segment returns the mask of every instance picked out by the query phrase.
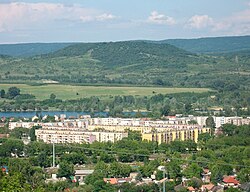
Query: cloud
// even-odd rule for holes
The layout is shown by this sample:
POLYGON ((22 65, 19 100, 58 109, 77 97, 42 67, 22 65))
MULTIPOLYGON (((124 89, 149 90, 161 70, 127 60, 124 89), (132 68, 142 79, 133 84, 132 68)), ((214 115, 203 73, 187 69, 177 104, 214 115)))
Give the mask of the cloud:
POLYGON ((99 21, 102 21, 116 19, 117 17, 111 14, 104 13, 104 14, 98 16, 95 18, 99 21))
POLYGON ((177 22, 174 19, 174 18, 167 16, 163 14, 160 14, 156 11, 151 12, 151 15, 149 16, 147 21, 151 23, 158 24, 174 25, 177 22))
POLYGON ((207 15, 195 15, 191 17, 188 21, 187 26, 189 26, 191 28, 200 29, 208 27, 212 25, 213 25, 214 22, 212 18, 207 15))
POLYGON ((98 10, 94 9, 86 8, 79 5, 73 5, 67 6, 63 4, 59 3, 34 3, 16 2, 11 3, 0 3, 0 32, 6 31, 10 31, 32 27, 32 28, 45 26, 49 26, 49 24, 53 24, 56 26, 60 25, 58 21, 66 21, 70 22, 79 21, 85 22, 90 21, 100 21, 98 22, 109 20, 116 18, 114 15, 108 13, 104 13, 98 10))
POLYGON ((186 25, 187 26, 192 29, 205 29, 213 33, 217 33, 235 35, 246 35, 250 33, 250 10, 248 7, 247 9, 234 13, 230 16, 222 18, 215 18, 217 19, 212 18, 207 15, 195 15, 191 17, 188 21, 186 25))
POLYGON ((223 19, 219 21, 215 21, 212 27, 212 31, 218 32, 219 31, 226 31, 230 32, 234 35, 238 35, 249 34, 250 32, 250 9, 248 9, 235 13, 228 17, 224 18, 223 19))

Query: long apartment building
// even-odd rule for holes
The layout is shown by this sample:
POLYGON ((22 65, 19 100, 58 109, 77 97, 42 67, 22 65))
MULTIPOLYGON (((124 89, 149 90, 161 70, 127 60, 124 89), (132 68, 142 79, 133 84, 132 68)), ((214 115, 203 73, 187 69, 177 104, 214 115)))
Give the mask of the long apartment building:
POLYGON ((142 134, 142 139, 145 140, 150 141, 154 141, 158 143, 158 144, 165 143, 170 143, 171 141, 178 140, 184 141, 188 140, 192 140, 196 142, 198 141, 198 138, 199 134, 204 133, 210 133, 210 129, 209 128, 195 127, 185 127, 181 128, 173 129, 172 128, 161 130, 163 131, 159 132, 156 130, 150 132, 146 132, 142 134))
POLYGON ((103 132, 97 131, 89 131, 85 129, 76 128, 62 127, 46 127, 44 128, 35 130, 35 134, 37 138, 37 140, 41 140, 45 142, 46 143, 93 143, 94 141, 103 142, 114 142, 122 139, 129 136, 127 132, 115 132, 101 131, 103 132))
POLYGON ((149 126, 132 126, 124 125, 126 126, 120 125, 90 125, 88 126, 88 130, 94 131, 94 130, 113 131, 126 132, 127 130, 138 131, 142 133, 148 133, 153 131, 162 132, 170 130, 177 130, 181 129, 185 130, 192 129, 200 129, 203 127, 199 125, 189 125, 181 124, 183 125, 161 124, 152 124, 149 126))
POLYGON ((202 133, 210 133, 210 129, 197 124, 195 125, 182 124, 176 123, 176 124, 161 120, 160 121, 144 120, 138 121, 138 119, 128 119, 102 118, 96 118, 89 123, 88 128, 90 130, 116 131, 125 132, 128 130, 138 131, 141 132, 143 140, 156 141, 160 144, 161 143, 168 143, 175 140, 181 140, 183 141, 188 140, 192 140, 196 142, 198 141, 198 135, 202 133))

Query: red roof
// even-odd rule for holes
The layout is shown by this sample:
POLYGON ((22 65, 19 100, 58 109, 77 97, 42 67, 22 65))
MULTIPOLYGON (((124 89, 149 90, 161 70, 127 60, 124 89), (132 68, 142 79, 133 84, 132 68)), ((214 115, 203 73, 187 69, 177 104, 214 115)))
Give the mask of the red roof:
POLYGON ((112 185, 117 184, 117 179, 115 178, 104 178, 104 182, 112 184, 112 185))
POLYGON ((206 174, 210 172, 209 169, 203 169, 203 172, 206 174))
POLYGON ((212 189, 214 186, 211 182, 210 184, 204 185, 202 185, 202 187, 203 189, 212 190, 212 189))
POLYGON ((186 188, 190 191, 195 191, 195 189, 191 186, 186 188))
POLYGON ((235 177, 231 176, 226 176, 228 177, 224 177, 223 182, 226 183, 232 183, 236 185, 239 184, 239 181, 236 180, 235 177))
POLYGON ((127 182, 131 181, 131 178, 103 178, 104 182, 109 183, 113 185, 127 182))

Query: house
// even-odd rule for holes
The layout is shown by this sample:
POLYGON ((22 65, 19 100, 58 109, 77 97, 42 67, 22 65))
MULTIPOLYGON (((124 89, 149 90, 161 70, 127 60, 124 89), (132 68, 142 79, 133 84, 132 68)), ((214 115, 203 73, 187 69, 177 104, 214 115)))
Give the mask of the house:
POLYGON ((225 178, 224 176, 223 183, 224 188, 228 188, 233 187, 234 188, 238 188, 239 184, 239 181, 234 178, 236 177, 232 176, 226 176, 225 178))
POLYGON ((59 121, 59 116, 55 115, 54 114, 55 121, 59 121))
POLYGON ((67 179, 65 177, 59 178, 58 179, 56 174, 52 174, 52 177, 45 180, 45 183, 50 183, 50 182, 54 183, 62 181, 66 181, 67 179))
POLYGON ((9 136, 9 134, 0 134, 0 138, 8 138, 9 136))
POLYGON ((32 122, 34 122, 34 121, 39 119, 39 117, 35 115, 35 116, 32 117, 32 122))
POLYGON ((211 173, 209 170, 210 169, 203 169, 202 177, 202 181, 205 183, 210 183, 211 173))
POLYGON ((191 192, 195 192, 195 189, 191 186, 186 188, 189 190, 187 191, 191 192))
POLYGON ((4 123, 0 123, 0 127, 4 127, 6 124, 4 123))
POLYGON ((168 181, 168 178, 164 178, 160 180, 159 179, 158 183, 162 183, 168 181))
POLYGON ((201 188, 201 192, 212 192, 212 188, 213 189, 215 185, 214 186, 211 182, 210 184, 202 185, 201 188))
POLYGON ((132 179, 130 178, 103 178, 104 182, 106 183, 110 183, 111 185, 115 185, 122 184, 127 182, 131 182, 132 179))
POLYGON ((1 168, 2 172, 8 174, 8 166, 1 166, 1 168))
POLYGON ((136 179, 137 175, 138 177, 138 172, 131 172, 129 176, 131 179, 136 179))
POLYGON ((93 170, 75 170, 75 175, 74 180, 78 181, 79 182, 83 182, 85 177, 93 173, 95 171, 93 170))
POLYGON ((46 115, 42 117, 42 120, 46 120, 48 117, 48 115, 46 115))

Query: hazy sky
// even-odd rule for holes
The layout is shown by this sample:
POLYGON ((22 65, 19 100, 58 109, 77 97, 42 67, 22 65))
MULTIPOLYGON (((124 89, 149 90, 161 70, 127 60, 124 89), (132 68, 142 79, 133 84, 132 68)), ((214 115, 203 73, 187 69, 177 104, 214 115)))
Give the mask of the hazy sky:
POLYGON ((26 0, 20 1, 4 0, 0 0, 0 43, 33 42, 73 42, 78 41, 82 42, 111 41, 139 39, 147 39, 154 40, 176 38, 188 38, 212 36, 245 35, 250 34, 250 0, 76 0, 72 1, 68 0, 26 0))

